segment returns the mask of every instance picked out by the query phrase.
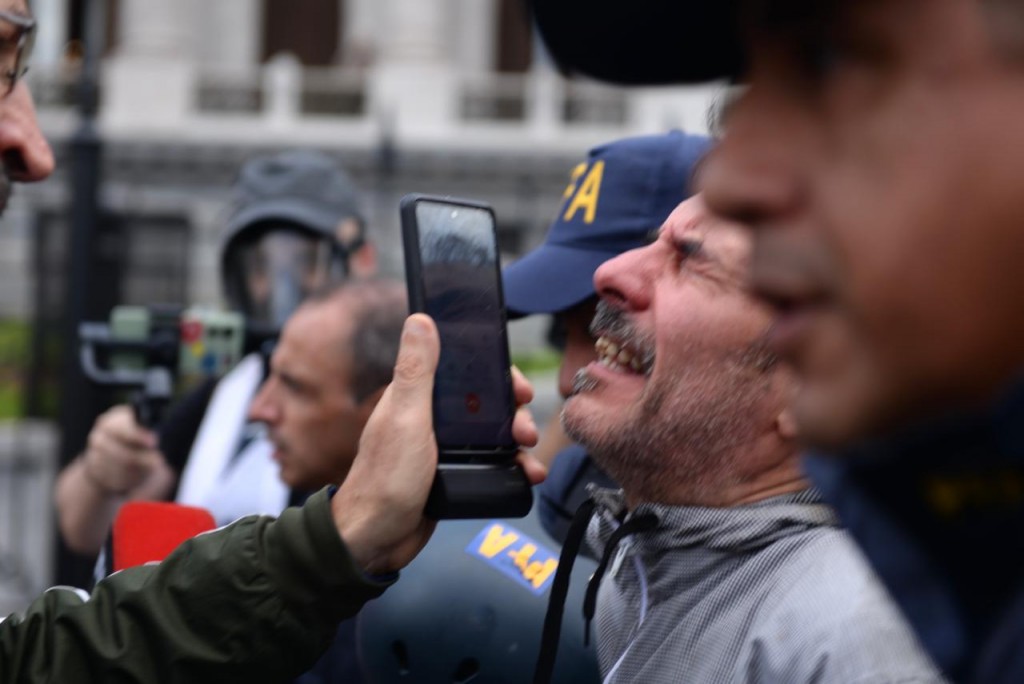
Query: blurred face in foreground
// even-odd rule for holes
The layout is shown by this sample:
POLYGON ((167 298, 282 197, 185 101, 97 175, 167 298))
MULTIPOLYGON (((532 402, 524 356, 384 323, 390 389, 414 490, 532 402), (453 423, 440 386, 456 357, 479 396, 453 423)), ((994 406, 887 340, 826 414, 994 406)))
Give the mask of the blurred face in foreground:
POLYGON ((785 373, 762 345, 770 320, 768 309, 753 299, 744 288, 750 249, 749 234, 741 227, 708 214, 699 195, 681 204, 666 221, 655 244, 626 253, 602 265, 595 275, 595 285, 601 299, 592 327, 598 357, 577 374, 574 391, 562 414, 567 434, 585 446, 602 467, 622 485, 631 504, 645 501, 670 504, 730 505, 741 500, 769 479, 773 484, 797 480, 795 456, 787 434, 778 428, 791 386, 785 373))
POLYGON ((52 172, 54 164, 53 154, 39 128, 31 95, 24 80, 19 77, 28 60, 34 28, 28 8, 23 0, 0 0, 0 160, 0 215, 6 207, 13 182, 31 182, 44 179, 52 172), (19 76, 12 80, 14 73, 19 76))
POLYGON ((729 113, 723 142, 706 163, 700 180, 710 209, 755 228, 752 276, 754 290, 774 306, 772 348, 794 364, 802 382, 794 408, 802 438, 815 445, 834 446, 888 430, 926 415, 990 398, 1024 367, 1024 116, 1024 6, 1016 2, 965 0, 752 0, 749 4, 751 63, 746 90, 729 113))

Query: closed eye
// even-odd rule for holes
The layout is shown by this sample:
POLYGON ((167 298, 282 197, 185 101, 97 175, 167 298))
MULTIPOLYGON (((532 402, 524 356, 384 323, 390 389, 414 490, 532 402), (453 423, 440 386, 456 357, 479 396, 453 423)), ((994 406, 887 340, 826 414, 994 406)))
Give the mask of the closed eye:
POLYGON ((703 241, 695 238, 684 238, 673 241, 673 244, 679 259, 681 263, 696 257, 703 255, 703 241))
POLYGON ((296 378, 288 374, 279 372, 278 377, 283 387, 292 394, 298 396, 304 396, 310 394, 310 389, 307 385, 296 378))

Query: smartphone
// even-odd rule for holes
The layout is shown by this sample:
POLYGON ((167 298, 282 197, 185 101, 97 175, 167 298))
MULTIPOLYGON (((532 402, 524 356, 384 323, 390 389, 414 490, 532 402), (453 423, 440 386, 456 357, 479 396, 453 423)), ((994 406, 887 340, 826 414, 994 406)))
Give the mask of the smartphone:
POLYGON ((494 212, 488 205, 470 200, 424 195, 407 195, 400 204, 407 284, 411 311, 427 313, 436 323, 440 337, 440 354, 433 395, 433 423, 439 451, 439 465, 426 512, 432 518, 520 517, 526 514, 533 502, 529 485, 515 458, 518 448, 512 436, 512 423, 516 410, 510 366, 510 359, 494 212))

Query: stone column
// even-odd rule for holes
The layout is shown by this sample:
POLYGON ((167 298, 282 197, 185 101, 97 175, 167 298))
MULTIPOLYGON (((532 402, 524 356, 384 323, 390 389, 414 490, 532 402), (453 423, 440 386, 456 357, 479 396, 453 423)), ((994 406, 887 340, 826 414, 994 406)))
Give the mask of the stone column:
MULTIPOLYGON (((118 56, 173 58, 180 59, 192 59, 197 49, 198 6, 195 0, 122 0, 119 7, 119 43, 117 51, 118 56)), ((202 3, 203 8, 228 0, 217 0, 217 3, 202 3)))
POLYGON ((32 61, 33 65, 48 67, 60 64, 68 37, 67 33, 68 15, 68 0, 34 0, 32 7, 38 26, 35 46, 32 61))
POLYGON ((488 73, 494 70, 497 37, 498 33, 497 18, 497 0, 455 0, 456 6, 457 25, 453 40, 454 62, 457 70, 462 73, 488 73))
POLYGON ((197 52, 200 63, 218 67, 241 68, 253 67, 259 63, 261 54, 263 2, 259 0, 210 0, 202 4, 198 19, 192 24, 199 40, 197 52))
POLYGON ((386 7, 383 32, 381 60, 391 63, 444 63, 448 54, 447 47, 451 16, 451 3, 447 0, 381 0, 386 7))
POLYGON ((458 124, 459 98, 458 80, 451 63, 450 36, 454 36, 452 4, 449 0, 379 0, 383 5, 384 26, 378 57, 374 65, 374 77, 370 79, 370 111, 383 120, 393 122, 395 135, 399 142, 411 136, 419 139, 445 137, 458 124))
POLYGON ((101 115, 105 124, 122 130, 175 128, 184 125, 193 105, 196 88, 195 67, 199 41, 200 9, 214 3, 200 3, 194 0, 121 0, 119 19, 119 40, 114 57, 106 62, 103 75, 103 109, 101 115))
POLYGON ((342 50, 341 61, 343 65, 355 67, 368 67, 376 61, 382 48, 381 44, 388 31, 383 3, 378 0, 336 0, 342 3, 342 10, 339 14, 342 22, 340 31, 342 50))
POLYGON ((529 73, 528 100, 528 120, 532 135, 539 139, 551 139, 560 135, 564 125, 559 115, 566 95, 566 82, 557 71, 544 43, 535 26, 533 32, 533 59, 529 73))

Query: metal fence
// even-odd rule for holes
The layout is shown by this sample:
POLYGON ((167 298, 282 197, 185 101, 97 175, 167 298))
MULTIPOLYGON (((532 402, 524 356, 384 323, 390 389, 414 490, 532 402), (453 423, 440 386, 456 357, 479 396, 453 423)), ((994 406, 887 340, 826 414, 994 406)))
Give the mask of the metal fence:
POLYGON ((23 609, 31 599, 53 582, 53 528, 52 485, 56 468, 58 443, 55 423, 37 420, 0 423, 0 616, 23 609))

